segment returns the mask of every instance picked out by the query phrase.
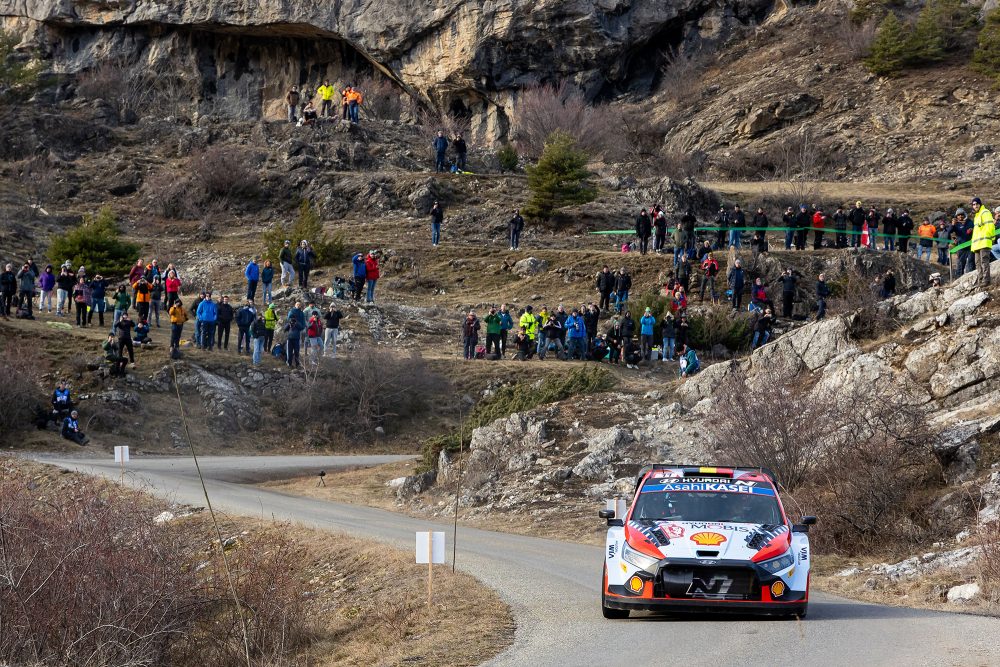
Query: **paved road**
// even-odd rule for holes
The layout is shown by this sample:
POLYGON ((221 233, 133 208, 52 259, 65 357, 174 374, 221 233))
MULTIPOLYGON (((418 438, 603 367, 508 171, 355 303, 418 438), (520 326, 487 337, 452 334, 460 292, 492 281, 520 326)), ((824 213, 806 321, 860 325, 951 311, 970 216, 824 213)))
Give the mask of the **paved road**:
MULTIPOLYGON (((602 553, 597 547, 463 528, 459 535, 458 566, 499 591, 512 608, 518 625, 514 645, 489 664, 498 666, 669 665, 806 665, 810 667, 852 665, 1000 665, 1000 620, 864 604, 815 593, 805 621, 711 618, 701 617, 673 619, 650 617, 618 621, 603 620, 599 608, 599 581, 602 553)), ((214 505, 227 512, 278 518, 378 539, 411 550, 415 531, 434 526, 429 522, 369 508, 287 496, 233 482, 278 474, 299 473, 345 466, 373 465, 402 457, 204 457, 202 461, 214 505)), ((203 497, 191 463, 184 459, 141 458, 131 461, 129 478, 133 484, 147 483, 160 494, 182 502, 202 505, 203 497)), ((45 462, 117 478, 119 471, 113 462, 44 458, 45 462)))

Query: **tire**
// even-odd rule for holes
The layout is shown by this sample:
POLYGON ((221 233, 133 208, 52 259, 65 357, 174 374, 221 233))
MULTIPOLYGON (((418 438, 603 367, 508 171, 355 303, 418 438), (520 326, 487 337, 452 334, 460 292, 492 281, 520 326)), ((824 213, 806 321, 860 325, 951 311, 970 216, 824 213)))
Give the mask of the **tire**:
POLYGON ((601 600, 602 604, 602 613, 604 618, 606 619, 617 620, 629 618, 630 611, 626 609, 609 608, 606 604, 606 598, 604 590, 604 587, 606 579, 606 568, 605 571, 605 575, 602 579, 601 585, 602 587, 602 596, 601 600))

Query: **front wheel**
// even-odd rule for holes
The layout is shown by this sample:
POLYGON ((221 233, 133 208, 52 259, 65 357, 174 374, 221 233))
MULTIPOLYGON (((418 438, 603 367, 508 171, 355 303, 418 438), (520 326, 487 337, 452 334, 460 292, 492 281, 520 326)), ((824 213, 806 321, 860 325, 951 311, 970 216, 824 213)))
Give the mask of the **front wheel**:
POLYGON ((605 569, 605 575, 602 579, 602 596, 601 600, 602 604, 602 613, 604 618, 609 619, 616 620, 628 618, 630 613, 628 609, 623 609, 611 608, 607 606, 605 592, 604 588, 607 582, 606 571, 605 569))

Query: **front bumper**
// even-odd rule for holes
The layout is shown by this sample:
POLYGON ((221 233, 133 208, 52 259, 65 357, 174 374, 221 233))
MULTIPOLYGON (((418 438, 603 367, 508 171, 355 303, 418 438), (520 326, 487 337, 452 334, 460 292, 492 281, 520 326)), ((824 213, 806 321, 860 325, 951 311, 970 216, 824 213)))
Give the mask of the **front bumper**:
POLYGON ((781 616, 802 614, 807 608, 806 592, 797 592, 789 591, 786 595, 790 596, 794 593, 799 594, 800 600, 779 602, 689 599, 655 598, 640 598, 615 595, 609 592, 605 594, 604 605, 609 608, 639 611, 648 611, 666 613, 714 613, 755 614, 781 616))

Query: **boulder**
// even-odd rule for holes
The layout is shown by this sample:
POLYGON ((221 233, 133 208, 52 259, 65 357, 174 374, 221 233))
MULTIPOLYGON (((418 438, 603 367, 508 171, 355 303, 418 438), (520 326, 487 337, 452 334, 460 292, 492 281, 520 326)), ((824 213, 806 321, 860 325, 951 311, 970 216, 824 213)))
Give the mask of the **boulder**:
POLYGON ((623 460, 623 450, 634 442, 634 437, 629 431, 619 425, 611 428, 600 431, 588 440, 587 453, 581 461, 571 470, 575 476, 589 480, 600 480, 609 481, 617 477, 617 464, 623 460))
POLYGON ((949 589, 946 595, 947 601, 951 603, 962 603, 970 601, 979 595, 981 586, 977 583, 970 583, 956 586, 949 589))
POLYGON ((514 264, 512 269, 515 274, 522 276, 532 276, 546 271, 549 263, 545 260, 541 260, 534 257, 529 257, 518 261, 514 264))
POLYGON ((983 304, 990 299, 989 293, 985 291, 981 291, 954 301, 948 308, 946 312, 952 321, 962 318, 973 313, 983 304))
POLYGON ((684 380, 678 388, 678 396, 683 407, 690 408, 702 400, 711 397, 715 387, 732 373, 741 368, 745 368, 746 361, 731 360, 708 366, 695 375, 684 380))
POLYGON ((403 500, 408 500, 418 495, 431 488, 434 484, 436 480, 436 471, 431 470, 426 472, 405 477, 396 487, 396 494, 398 499, 403 500))

